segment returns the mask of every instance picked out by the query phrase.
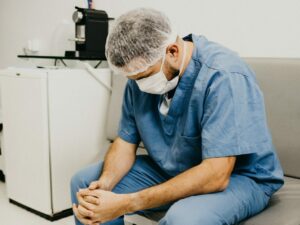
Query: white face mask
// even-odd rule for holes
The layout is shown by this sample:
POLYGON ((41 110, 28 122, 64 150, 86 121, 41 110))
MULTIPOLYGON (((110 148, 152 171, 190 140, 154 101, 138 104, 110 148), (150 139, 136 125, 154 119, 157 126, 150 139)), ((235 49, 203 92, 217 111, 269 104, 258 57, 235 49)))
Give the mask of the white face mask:
MULTIPOLYGON (((151 94, 164 94, 173 89, 177 86, 179 79, 179 75, 172 79, 173 80, 168 81, 163 71, 163 67, 165 59, 165 54, 164 54, 160 70, 159 72, 155 74, 145 78, 139 79, 141 80, 136 80, 136 82, 140 90, 151 94)), ((183 55, 179 71, 179 74, 181 73, 183 68, 186 54, 186 45, 184 41, 183 46, 183 55)))

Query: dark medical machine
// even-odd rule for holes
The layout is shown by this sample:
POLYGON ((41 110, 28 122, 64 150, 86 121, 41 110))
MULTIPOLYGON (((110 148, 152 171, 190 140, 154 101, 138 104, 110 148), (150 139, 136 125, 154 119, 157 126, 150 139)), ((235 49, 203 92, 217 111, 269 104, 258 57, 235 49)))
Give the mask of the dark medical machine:
POLYGON ((109 20, 111 20, 114 18, 109 18, 106 12, 102 10, 98 10, 90 8, 86 9, 86 8, 75 7, 76 11, 73 14, 73 20, 75 23, 75 38, 73 39, 75 42, 75 51, 66 51, 65 56, 73 57, 94 58, 105 58, 105 46, 106 40, 108 33, 109 24, 109 20))

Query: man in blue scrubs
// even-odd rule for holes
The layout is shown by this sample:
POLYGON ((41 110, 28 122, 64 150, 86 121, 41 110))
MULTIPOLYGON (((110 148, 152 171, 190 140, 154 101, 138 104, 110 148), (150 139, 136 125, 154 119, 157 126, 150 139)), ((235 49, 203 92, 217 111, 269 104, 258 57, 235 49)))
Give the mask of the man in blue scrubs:
POLYGON ((263 97, 253 72, 235 53, 217 43, 211 42, 204 37, 192 34, 182 38, 178 37, 172 28, 168 19, 160 12, 150 9, 137 9, 120 16, 107 39, 106 54, 110 67, 116 72, 129 78, 125 89, 122 110, 122 116, 119 124, 118 137, 110 147, 104 161, 85 168, 74 175, 71 182, 72 201, 76 224, 95 224, 118 225, 124 224, 123 215, 127 214, 166 210, 165 216, 159 221, 159 225, 202 225, 235 224, 260 212, 265 208, 272 194, 283 185, 283 173, 272 143, 266 121, 263 97), (142 140, 148 155, 136 155, 136 149, 142 140))

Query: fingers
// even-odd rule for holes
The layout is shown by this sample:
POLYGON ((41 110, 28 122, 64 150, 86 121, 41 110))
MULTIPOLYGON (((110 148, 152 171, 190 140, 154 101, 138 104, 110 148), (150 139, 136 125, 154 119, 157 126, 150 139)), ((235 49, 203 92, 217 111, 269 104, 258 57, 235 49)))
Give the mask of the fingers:
POLYGON ((100 202, 99 199, 93 196, 84 196, 83 199, 85 202, 90 203, 95 205, 99 205, 100 202))
POLYGON ((77 209, 79 213, 83 216, 88 217, 93 217, 94 215, 94 213, 92 211, 88 210, 81 205, 78 205, 77 209))
POLYGON ((91 190, 93 190, 99 188, 99 182, 98 181, 95 181, 91 182, 88 188, 91 190))
POLYGON ((82 196, 89 195, 91 195, 94 190, 84 189, 79 189, 78 193, 82 196))
POLYGON ((85 218, 82 216, 77 208, 76 204, 73 204, 72 206, 73 212, 76 217, 81 223, 86 224, 92 224, 92 220, 87 218, 85 218))
POLYGON ((77 191, 76 195, 77 193, 77 198, 79 205, 81 205, 87 209, 92 211, 95 210, 95 204, 96 206, 99 202, 98 198, 92 197, 94 199, 90 200, 91 197, 89 196, 84 196, 80 195, 77 191), (90 198, 87 198, 88 197, 90 198))
POLYGON ((87 196, 87 195, 96 197, 100 197, 101 190, 98 189, 94 190, 84 189, 80 189, 79 192, 80 195, 83 196, 87 196))

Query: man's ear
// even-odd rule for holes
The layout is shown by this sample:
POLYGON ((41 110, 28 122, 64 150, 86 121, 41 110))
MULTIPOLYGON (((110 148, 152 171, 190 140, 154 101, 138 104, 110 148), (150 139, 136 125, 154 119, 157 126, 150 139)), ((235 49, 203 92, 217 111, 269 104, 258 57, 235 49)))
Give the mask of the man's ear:
POLYGON ((174 57, 175 59, 179 57, 178 56, 179 46, 178 45, 174 43, 174 44, 169 45, 167 48, 167 55, 170 55, 168 56, 172 58, 174 57))

